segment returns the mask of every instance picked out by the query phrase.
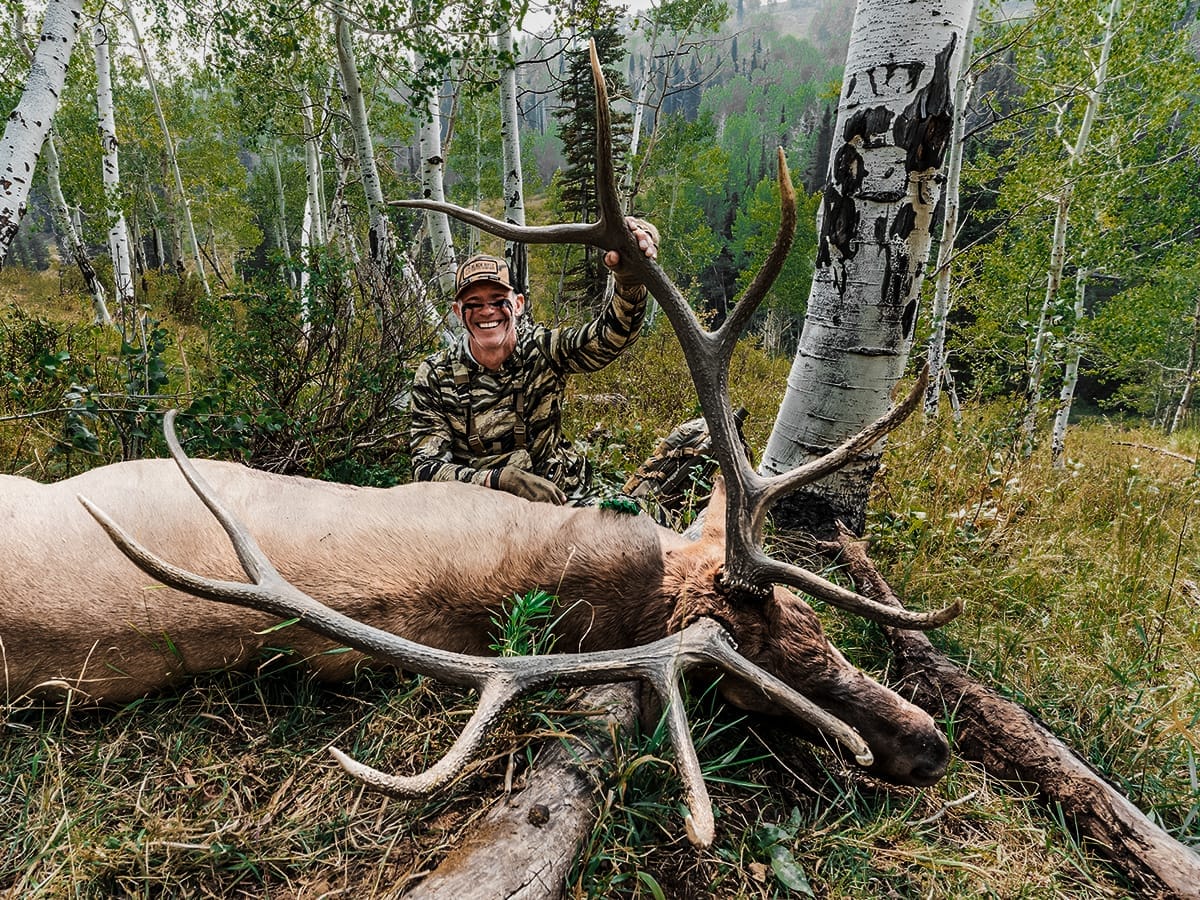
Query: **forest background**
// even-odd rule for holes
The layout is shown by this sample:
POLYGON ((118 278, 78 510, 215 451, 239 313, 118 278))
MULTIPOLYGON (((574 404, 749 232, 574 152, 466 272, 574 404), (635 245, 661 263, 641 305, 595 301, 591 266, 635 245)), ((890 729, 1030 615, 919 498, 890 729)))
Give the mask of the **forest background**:
MULTIPOLYGON (((944 366, 949 398, 893 441, 866 526, 874 552, 903 596, 924 608, 965 597, 969 612, 937 637, 946 651, 1029 707, 1185 844, 1200 841, 1198 551, 1195 533, 1197 416, 1191 409, 1200 319, 1196 2, 1068 2, 983 5, 969 75, 957 233, 943 236, 919 330, 944 366), (1064 445, 1050 440, 1051 418, 1072 424, 1064 445)), ((414 362, 441 340, 447 240, 431 217, 380 207, 364 187, 362 150, 329 9, 258 4, 91 8, 54 123, 58 170, 43 156, 27 213, 0 275, 0 465, 5 472, 52 480, 120 459, 161 454, 161 412, 180 406, 193 454, 230 457, 277 471, 380 486, 408 479, 404 395, 414 362), (109 44, 120 180, 104 185, 105 145, 97 134, 95 43, 109 44), (406 262, 382 283, 371 269, 383 233, 406 262), (130 240, 129 276, 105 252, 117 221, 130 240), (75 264, 70 219, 97 277, 75 264), (96 283, 115 324, 102 326, 96 283)), ((367 7, 347 15, 383 199, 418 197, 439 180, 455 203, 505 211, 500 81, 515 62, 526 217, 533 223, 588 217, 590 90, 578 37, 597 34, 617 99, 630 207, 663 230, 661 263, 699 309, 718 322, 769 246, 779 219, 773 153, 783 146, 804 200, 797 243, 734 364, 734 399, 748 408, 750 445, 764 446, 802 326, 853 2, 720 3, 674 0, 635 13, 588 3, 560 8, 542 35, 522 35, 508 53, 491 38, 521 12, 508 6, 422 10, 439 28, 409 28, 411 9, 367 7)), ((417 754, 424 739, 389 733, 459 703, 451 693, 378 679, 333 692, 296 678, 227 679, 99 719, 10 712, 0 789, 7 798, 0 886, 16 895, 57 895, 81 878, 110 893, 290 890, 305 897, 352 884, 400 885, 441 856, 496 782, 483 772, 441 802, 391 805, 364 795, 347 810, 335 779, 289 780, 299 752, 349 728, 382 759, 417 754), (137 757, 156 767, 134 798, 110 763, 137 757)), ((712 851, 696 855, 671 832, 670 769, 656 744, 630 745, 574 883, 594 896, 730 894, 902 895, 1121 896, 1128 887, 1075 843, 1070 827, 963 763, 933 792, 884 790, 761 724, 709 704, 713 774, 724 781, 722 837, 712 851)), ((632 358, 572 386, 570 427, 614 489, 670 428, 698 411, 667 322, 655 315, 632 358)), ((596 263, 581 251, 530 248, 528 285, 537 319, 576 322, 596 297, 596 263)), ((17 27, 0 42, 0 108, 14 108, 25 80, 27 36, 17 27)), ((886 655, 871 628, 830 618, 832 636, 861 666, 886 669, 886 655)), ((502 246, 454 224, 448 240, 458 255, 502 246)), ((526 708, 496 746, 528 740, 543 712, 526 708)))

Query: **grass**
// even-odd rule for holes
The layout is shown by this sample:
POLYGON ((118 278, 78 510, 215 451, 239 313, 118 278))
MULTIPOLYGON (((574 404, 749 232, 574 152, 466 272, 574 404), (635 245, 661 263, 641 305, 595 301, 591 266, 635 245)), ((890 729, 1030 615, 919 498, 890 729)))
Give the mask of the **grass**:
MULTIPOLYGON (((472 709, 471 697, 425 680, 365 672, 348 685, 318 686, 297 666, 274 664, 251 674, 217 674, 117 710, 9 709, 0 713, 0 897, 393 897, 433 867, 486 807, 500 799, 510 758, 521 776, 530 748, 560 719, 535 699, 506 715, 480 761, 450 789, 427 801, 395 801, 361 791, 330 761, 325 748, 334 744, 383 769, 413 772, 444 752, 472 709)), ((868 525, 874 558, 911 607, 932 608, 962 597, 967 611, 934 639, 980 678, 1025 704, 1184 843, 1199 844, 1200 615, 1183 581, 1200 579, 1200 487, 1192 467, 1177 459, 1124 444, 1148 444, 1196 457, 1200 433, 1167 439, 1155 432, 1095 420, 1071 429, 1065 469, 1007 453, 1012 411, 969 406, 965 424, 909 422, 891 441, 868 525)), ((1132 892, 1046 809, 959 759, 939 785, 924 791, 884 786, 799 738, 786 724, 741 716, 705 695, 694 699, 692 719, 717 811, 717 842, 704 852, 686 845, 670 752, 657 733, 625 737, 598 806, 602 813, 568 887, 578 897, 791 897, 867 897, 1118 898, 1132 892)), ((569 431, 593 436, 593 453, 614 477, 643 456, 656 439, 696 409, 673 337, 656 331, 619 365, 572 383, 569 431)), ((739 351, 732 380, 736 399, 750 407, 749 442, 762 447, 783 388, 789 361, 768 359, 749 346, 739 351)), ((62 328, 82 328, 86 303, 58 292, 57 280, 7 270, 0 277, 0 306, 16 294, 62 328)), ((855 662, 886 678, 888 655, 874 626, 821 611, 832 638, 855 662)), ((50 440, 6 423, 0 431, 6 461, 50 440)), ((535 628, 519 628, 510 640, 521 644, 535 628)))

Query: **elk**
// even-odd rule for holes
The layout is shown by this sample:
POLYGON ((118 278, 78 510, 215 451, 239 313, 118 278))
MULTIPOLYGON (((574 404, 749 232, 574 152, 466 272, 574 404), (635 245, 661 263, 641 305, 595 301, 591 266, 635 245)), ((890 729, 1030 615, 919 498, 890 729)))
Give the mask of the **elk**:
POLYGON ((644 679, 661 697, 685 790, 687 835, 699 847, 714 840, 713 815, 682 705, 678 680, 686 670, 723 671, 725 695, 743 707, 797 717, 836 739, 873 773, 896 782, 927 786, 944 775, 949 745, 930 716, 852 666, 826 639, 814 611, 786 585, 894 627, 925 629, 948 622, 959 609, 914 614, 878 603, 765 554, 761 536, 768 508, 787 492, 834 470, 893 430, 920 400, 922 382, 894 410, 827 456, 770 479, 755 474, 736 435, 726 386, 733 343, 782 263, 795 225, 794 193, 780 154, 784 224, 763 271, 718 331, 706 332, 661 269, 635 251, 620 211, 611 164, 606 90, 593 47, 597 99, 600 221, 594 225, 517 228, 456 207, 413 200, 403 204, 444 209, 502 237, 537 242, 583 241, 621 252, 636 263, 680 336, 727 484, 714 495, 702 536, 694 542, 649 520, 603 509, 549 506, 465 483, 416 483, 388 489, 359 488, 261 472, 225 462, 189 460, 174 434, 174 413, 164 419, 168 446, 188 489, 169 460, 126 461, 47 486, 5 475, 0 482, 0 510, 10 550, 0 597, 0 654, 6 699, 67 689, 95 702, 121 702, 197 672, 252 665, 263 648, 287 646, 324 678, 342 678, 366 658, 478 690, 478 709, 444 758, 413 777, 382 773, 333 751, 344 768, 370 786, 402 797, 428 793, 451 781, 464 767, 498 714, 523 692, 540 687, 644 679), (540 588, 558 596, 557 654, 537 657, 487 657, 491 621, 508 597, 540 588), (219 601, 224 605, 198 604, 186 594, 219 601), (168 561, 184 560, 195 574, 168 561), (168 587, 148 582, 138 568, 168 587))

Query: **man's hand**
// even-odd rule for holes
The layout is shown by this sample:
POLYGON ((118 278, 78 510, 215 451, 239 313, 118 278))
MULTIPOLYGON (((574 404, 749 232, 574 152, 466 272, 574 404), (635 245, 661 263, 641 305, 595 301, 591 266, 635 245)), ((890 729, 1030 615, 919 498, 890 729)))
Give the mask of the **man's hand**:
MULTIPOLYGON (((648 259, 656 259, 658 250, 659 236, 657 228, 646 221, 630 216, 626 218, 626 224, 640 249, 648 259)), ((619 287, 627 289, 639 285, 641 281, 623 263, 617 251, 609 250, 604 254, 604 262, 611 269, 619 287)))
POLYGON ((496 484, 499 489, 531 501, 563 505, 566 501, 566 494, 553 482, 514 466, 506 466, 500 469, 496 484))

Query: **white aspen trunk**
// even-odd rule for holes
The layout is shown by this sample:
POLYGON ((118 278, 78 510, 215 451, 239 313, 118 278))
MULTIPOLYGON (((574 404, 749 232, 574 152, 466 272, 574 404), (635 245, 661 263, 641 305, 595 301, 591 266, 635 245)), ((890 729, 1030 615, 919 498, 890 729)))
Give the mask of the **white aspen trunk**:
POLYGON ((175 147, 158 94, 156 80, 129 0, 125 0, 124 7, 134 41, 143 65, 144 73, 163 136, 167 159, 173 175, 178 199, 183 215, 197 271, 206 297, 211 297, 211 292, 191 214, 191 205, 184 188, 175 147))
POLYGON ((19 101, 7 119, 0 143, 0 269, 3 264, 26 209, 34 171, 57 110, 65 80, 67 67, 82 21, 82 0, 47 0, 40 37, 19 101))
POLYGON ((1052 432, 1051 450, 1052 464, 1055 469, 1064 467, 1063 455, 1065 447, 1065 440, 1073 398, 1078 379, 1078 372, 1083 350, 1080 324, 1083 320, 1086 283, 1088 271, 1081 267, 1077 270, 1076 285, 1076 295, 1072 328, 1068 337, 1069 349, 1059 401, 1052 432))
POLYGON ((47 181, 54 220, 63 237, 68 253, 80 271, 92 300, 94 325, 110 326, 114 324, 108 309, 105 289, 96 273, 79 232, 75 227, 61 185, 59 160, 52 131, 44 147, 47 181))
POLYGON ((340 73, 345 103, 349 117, 369 214, 369 253, 372 263, 378 268, 380 277, 390 269, 394 256, 394 240, 375 160, 373 140, 368 123, 362 87, 355 60, 349 22, 339 13, 335 18, 336 40, 340 73))
POLYGON ((311 328, 311 298, 310 294, 311 286, 311 278, 309 264, 313 258, 313 209, 317 199, 310 193, 305 206, 301 230, 301 245, 305 258, 299 274, 300 315, 303 335, 307 338, 311 328))
MULTIPOLYGON (((498 46, 514 53, 514 64, 503 69, 500 76, 501 129, 505 220, 510 223, 523 226, 525 221, 524 193, 517 95, 516 49, 510 24, 497 36, 498 46)), ((505 256, 519 292, 528 293, 528 259, 526 245, 516 242, 505 242, 505 256)))
POLYGON ((304 88, 301 92, 302 104, 301 110, 304 133, 307 195, 307 215, 309 219, 309 242, 302 244, 307 248, 323 245, 325 241, 325 233, 321 182, 322 176, 318 135, 316 130, 312 102, 308 89, 304 88))
POLYGON ((1168 430, 1168 435, 1172 434, 1181 427, 1185 416, 1190 406, 1197 377, 1198 349, 1200 342, 1200 295, 1198 295, 1192 318, 1193 328, 1189 348, 1182 393, 1168 430))
POLYGON ((629 162, 623 179, 622 192, 625 198, 626 211, 632 213, 634 204, 634 174, 636 166, 636 156, 639 148, 640 138, 651 77, 643 64, 642 74, 637 96, 634 102, 634 107, 629 154, 629 162))
POLYGON ((119 158, 111 80, 110 38, 108 28, 98 18, 94 27, 95 66, 97 75, 97 123, 102 149, 102 179, 105 191, 108 220, 108 244, 113 266, 113 277, 117 307, 124 321, 134 307, 134 293, 132 269, 126 225, 120 199, 119 158))
POLYGON ((974 86, 974 78, 969 74, 978 10, 973 6, 963 39, 963 52, 955 88, 954 125, 947 165, 943 227, 939 244, 936 271, 935 295, 931 311, 931 332, 928 344, 927 358, 930 369, 929 381, 924 400, 924 414, 930 418, 936 418, 938 411, 942 380, 942 368, 946 359, 945 346, 947 319, 950 307, 950 278, 956 243, 960 205, 960 188, 965 128, 965 111, 974 86))
POLYGON ((1088 147, 1092 127, 1099 108, 1107 76, 1107 68, 1121 0, 1111 0, 1098 64, 1094 73, 1092 87, 1086 92, 1086 106, 1076 140, 1068 152, 1066 177, 1059 193, 1053 230, 1046 290, 1040 313, 1033 347, 1030 358, 1024 417, 1021 432, 1022 454, 1027 457, 1032 454, 1037 415, 1041 401, 1041 391, 1045 368, 1051 315, 1061 280, 1064 265, 1069 212, 1074 190, 1074 179, 1088 147))
MULTIPOLYGON (((764 473, 779 473, 835 447, 883 413, 902 374, 913 339, 923 270, 929 254, 931 217, 938 198, 940 172, 953 125, 953 82, 974 0, 859 0, 854 19, 835 131, 842 143, 834 148, 818 221, 818 252, 804 327, 782 403, 761 464, 764 473)), ((857 461, 776 509, 798 527, 821 531, 840 518, 857 532, 863 528, 868 492, 882 452, 881 444, 857 461)))
MULTIPOLYGON (((60 165, 54 133, 52 129, 47 135, 43 149, 45 156, 47 185, 51 203, 52 219, 59 234, 65 253, 78 267, 87 289, 92 298, 93 314, 93 324, 101 326, 113 326, 113 321, 107 307, 106 292, 95 271, 82 239, 80 229, 76 228, 61 186, 60 165)), ((28 45, 22 12, 19 8, 14 14, 14 36, 19 49, 31 67, 35 64, 35 55, 28 45)))
MULTIPOLYGON (((279 150, 277 142, 272 148, 271 159, 278 208, 277 229, 280 249, 287 261, 292 259, 286 212, 286 201, 279 158, 279 150)), ((297 287, 294 269, 290 263, 284 263, 283 272, 287 284, 291 287, 297 287)))
MULTIPOLYGON (((418 113, 422 118, 419 133, 421 168, 422 196, 429 201, 445 202, 444 181, 445 160, 443 154, 441 135, 442 122, 438 84, 431 84, 427 94, 418 100, 418 113)), ((453 296, 456 262, 452 235, 448 214, 426 210, 425 225, 430 240, 438 286, 445 297, 453 296)), ((416 67, 419 72, 426 67, 424 58, 418 53, 415 59, 416 67)))
MULTIPOLYGON (((335 34, 343 96, 349 118, 369 213, 369 254, 370 288, 385 341, 391 343, 395 341, 390 282, 399 268, 396 257, 395 241, 374 156, 374 147, 367 117, 361 81, 354 56, 352 38, 348 21, 339 12, 335 17, 335 34)), ((411 299, 429 327, 440 328, 442 319, 425 291, 421 291, 411 299)))

